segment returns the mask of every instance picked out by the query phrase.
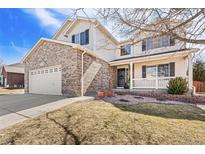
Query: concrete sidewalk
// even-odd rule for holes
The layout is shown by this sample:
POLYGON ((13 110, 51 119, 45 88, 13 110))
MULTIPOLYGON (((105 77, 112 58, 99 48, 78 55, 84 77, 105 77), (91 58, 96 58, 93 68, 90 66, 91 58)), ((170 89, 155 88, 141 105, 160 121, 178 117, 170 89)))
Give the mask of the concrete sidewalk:
POLYGON ((5 127, 11 126, 17 123, 21 122, 30 118, 34 118, 38 116, 42 115, 48 112, 56 110, 72 103, 80 101, 84 101, 93 100, 94 98, 95 97, 90 97, 85 96, 81 97, 69 98, 63 99, 58 101, 43 105, 28 109, 20 111, 13 113, 8 114, 1 116, 0 117, 0 129, 7 128, 5 127))

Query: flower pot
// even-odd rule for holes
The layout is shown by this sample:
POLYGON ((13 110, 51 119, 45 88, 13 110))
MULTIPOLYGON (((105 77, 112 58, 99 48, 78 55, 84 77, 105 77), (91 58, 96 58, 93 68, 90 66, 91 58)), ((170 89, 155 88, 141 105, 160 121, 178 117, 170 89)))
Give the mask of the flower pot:
POLYGON ((111 90, 110 89, 107 93, 107 94, 108 97, 112 97, 113 95, 113 91, 111 90))
POLYGON ((99 90, 97 93, 98 97, 104 97, 105 96, 105 92, 103 90, 99 90))

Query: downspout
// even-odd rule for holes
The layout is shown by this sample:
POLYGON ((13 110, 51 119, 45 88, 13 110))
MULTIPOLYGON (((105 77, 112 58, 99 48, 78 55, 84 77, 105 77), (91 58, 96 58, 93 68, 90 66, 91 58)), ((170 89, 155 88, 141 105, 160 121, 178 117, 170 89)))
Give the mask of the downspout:
POLYGON ((83 66, 84 60, 84 54, 87 52, 84 50, 81 56, 81 65, 82 63, 81 68, 81 96, 84 96, 84 71, 83 73, 84 64, 83 66))

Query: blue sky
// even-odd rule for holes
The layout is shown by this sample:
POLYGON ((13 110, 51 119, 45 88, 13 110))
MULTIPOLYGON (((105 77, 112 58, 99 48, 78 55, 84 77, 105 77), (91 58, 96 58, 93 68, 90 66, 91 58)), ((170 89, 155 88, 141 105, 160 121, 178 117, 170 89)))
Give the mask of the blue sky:
POLYGON ((64 21, 69 17, 69 9, 0 9, 0 59, 2 59, 4 64, 9 64, 19 62, 23 57, 34 45, 41 37, 51 38, 64 21))

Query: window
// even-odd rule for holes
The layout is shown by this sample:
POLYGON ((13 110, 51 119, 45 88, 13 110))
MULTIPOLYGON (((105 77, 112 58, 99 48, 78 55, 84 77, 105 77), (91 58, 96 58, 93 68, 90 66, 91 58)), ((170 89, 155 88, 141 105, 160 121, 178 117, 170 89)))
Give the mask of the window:
POLYGON ((146 40, 143 40, 142 43, 142 51, 146 51, 146 40))
POLYGON ((72 36, 72 43, 80 44, 81 45, 85 45, 89 44, 89 29, 86 30, 86 31, 73 35, 72 36))
POLYGON ((158 65, 158 76, 161 77, 168 77, 169 75, 169 64, 164 64, 162 65, 158 65))
POLYGON ((85 30, 87 31, 80 33, 80 45, 84 45, 89 44, 89 30, 85 30))
POLYGON ((147 78, 151 78, 156 77, 156 66, 147 66, 146 69, 146 76, 147 78))
POLYGON ((78 44, 80 43, 80 34, 76 34, 75 37, 75 43, 78 44))
POLYGON ((45 70, 45 73, 48 73, 48 70, 45 70))
POLYGON ((165 47, 170 46, 174 46, 175 44, 175 39, 173 37, 167 36, 162 36, 158 37, 151 37, 146 39, 142 41, 142 51, 144 51, 157 48, 165 47))
POLYGON ((53 71, 53 69, 50 69, 50 73, 54 72, 53 71))
POLYGON ((58 68, 56 68, 55 67, 54 72, 58 72, 58 68))
POLYGON ((131 53, 131 45, 124 45, 126 46, 121 46, 120 55, 122 56, 126 55, 130 55, 131 53))
POLYGON ((146 41, 146 47, 147 45, 146 50, 148 50, 153 48, 153 39, 152 38, 148 38, 146 41))
POLYGON ((41 74, 44 74, 44 70, 43 71, 42 69, 41 74))
POLYGON ((151 78, 156 77, 156 75, 159 77, 168 77, 175 76, 175 64, 173 61, 172 63, 166 64, 162 64, 158 65, 150 66, 143 65, 142 68, 142 78, 151 78))

